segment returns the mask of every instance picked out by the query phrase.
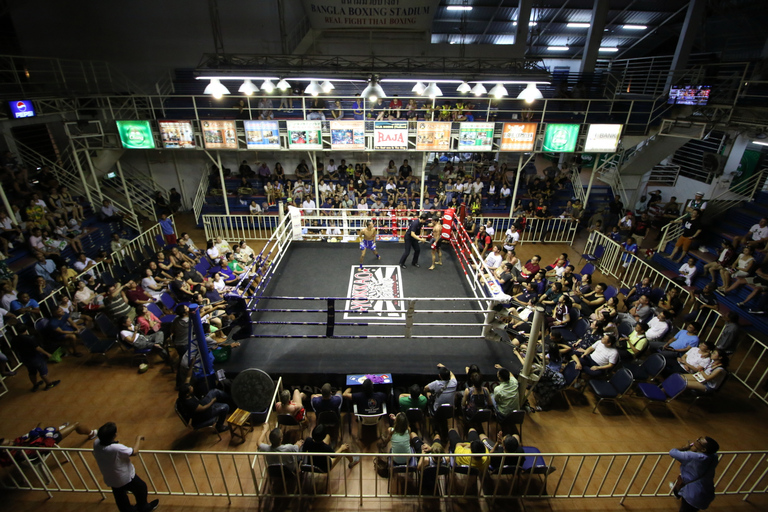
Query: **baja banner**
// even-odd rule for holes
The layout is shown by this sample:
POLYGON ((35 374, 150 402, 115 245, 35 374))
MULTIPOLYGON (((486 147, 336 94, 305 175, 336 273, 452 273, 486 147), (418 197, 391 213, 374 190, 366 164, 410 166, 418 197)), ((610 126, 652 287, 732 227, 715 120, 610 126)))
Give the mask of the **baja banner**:
POLYGON ((374 145, 373 149, 378 150, 408 150, 408 121, 374 121, 374 145))
POLYGON ((376 29, 417 31, 424 32, 429 31, 440 0, 303 0, 304 10, 313 29, 325 30, 334 29, 363 29, 367 30, 376 29))
POLYGON ((286 121, 289 141, 289 149, 312 150, 322 150, 321 127, 321 121, 286 121))
POLYGON ((623 125, 619 124, 590 124, 585 143, 584 152, 597 153, 616 153, 623 125))
POLYGON ((165 149, 193 149, 196 147, 193 127, 191 121, 181 120, 159 120, 158 122, 161 139, 165 149))
POLYGON ((461 151, 492 151, 493 147, 494 123, 488 123, 462 122, 459 126, 459 136, 458 149, 461 151))
POLYGON ((149 121, 143 120, 130 120, 122 121, 118 120, 116 122, 121 142, 124 148, 129 149, 155 149, 155 144, 149 121))
POLYGON ((200 122, 203 135, 204 144, 206 149, 238 149, 238 143, 236 135, 236 128, 235 121, 227 120, 204 120, 200 122))
POLYGON ((545 132, 542 150, 546 152, 574 152, 577 143, 580 125, 576 124, 548 124, 545 132))
POLYGON ((362 269, 357 265, 353 265, 351 269, 347 300, 344 309, 352 312, 346 312, 344 316, 345 320, 353 319, 363 321, 367 319, 402 321, 406 319, 406 306, 403 300, 396 300, 404 297, 400 265, 367 265, 362 269))
POLYGON ((537 127, 537 123, 516 123, 506 122, 503 126, 500 148, 501 151, 522 152, 529 152, 534 150, 537 127))
POLYGON ((416 151, 447 151, 451 149, 451 132, 452 122, 427 122, 421 121, 417 123, 416 146, 416 151))
POLYGON ((341 121, 330 121, 331 141, 331 149, 336 150, 365 150, 365 121, 341 121))
POLYGON ((279 128, 278 121, 262 121, 244 120, 244 126, 246 143, 247 149, 281 149, 279 133, 279 128))

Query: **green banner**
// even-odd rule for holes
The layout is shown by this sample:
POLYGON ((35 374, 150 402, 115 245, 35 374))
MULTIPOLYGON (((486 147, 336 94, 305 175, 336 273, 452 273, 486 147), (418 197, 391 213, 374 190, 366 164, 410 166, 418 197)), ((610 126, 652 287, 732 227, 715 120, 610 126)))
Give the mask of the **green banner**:
POLYGON ((121 142, 124 148, 131 149, 154 149, 155 145, 150 123, 149 121, 137 120, 132 120, 120 121, 116 121, 121 142))
POLYGON ((735 174, 734 178, 731 183, 729 189, 734 190, 738 188, 739 184, 749 179, 753 175, 757 168, 761 156, 761 152, 750 150, 745 150, 735 174))
POLYGON ((542 150, 546 152, 574 152, 577 143, 580 125, 576 124, 548 124, 545 132, 542 150))

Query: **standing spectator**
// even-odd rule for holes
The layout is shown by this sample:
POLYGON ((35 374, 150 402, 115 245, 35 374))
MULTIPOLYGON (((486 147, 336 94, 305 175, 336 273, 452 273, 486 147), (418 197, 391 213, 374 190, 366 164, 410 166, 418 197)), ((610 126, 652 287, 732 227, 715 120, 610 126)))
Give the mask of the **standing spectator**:
POLYGON ((432 403, 431 412, 435 412, 441 405, 446 404, 454 405, 454 399, 457 388, 457 380, 454 374, 442 364, 438 362, 437 367, 439 368, 438 373, 439 379, 433 381, 424 387, 424 392, 432 403))
POLYGON ((58 380, 51 381, 48 377, 48 373, 47 362, 52 356, 41 346, 39 341, 36 337, 29 334, 26 325, 19 323, 16 327, 17 336, 12 340, 11 344, 15 352, 18 356, 22 364, 26 367, 32 386, 31 391, 34 392, 44 383, 45 385, 44 390, 48 390, 58 385, 62 381, 58 380), (38 374, 42 380, 37 380, 38 374))
POLYGON ((148 493, 146 483, 136 474, 134 466, 128 457, 138 455, 143 436, 137 436, 133 448, 121 444, 116 440, 117 430, 115 423, 109 422, 98 428, 97 437, 93 446, 93 453, 103 477, 105 484, 111 487, 117 505, 120 512, 149 512, 158 508, 159 500, 147 501, 148 493), (136 500, 135 507, 131 505, 128 496, 129 492, 133 494, 136 500))
POLYGON ((496 363, 497 375, 499 383, 493 390, 492 396, 491 396, 497 416, 502 423, 506 418, 514 411, 519 409, 519 399, 518 382, 508 369, 504 368, 500 365, 496 363))
POLYGON ((159 224, 166 241, 167 245, 177 245, 177 237, 175 233, 174 224, 172 219, 168 218, 167 214, 163 213, 160 217, 159 224))
POLYGON ((676 242, 673 252, 669 255, 669 259, 674 260, 676 254, 680 251, 680 255, 676 262, 680 263, 694 241, 701 235, 703 227, 701 219, 701 211, 695 209, 690 214, 690 218, 684 218, 673 222, 683 224, 683 232, 676 242))
POLYGON ((680 462, 680 474, 674 483, 670 483, 670 487, 676 498, 681 500, 680 512, 691 512, 707 508, 715 499, 715 488, 714 477, 719 458, 717 454, 720 445, 710 437, 705 436, 697 439, 691 443, 678 449, 672 449, 669 453, 671 457, 680 462))

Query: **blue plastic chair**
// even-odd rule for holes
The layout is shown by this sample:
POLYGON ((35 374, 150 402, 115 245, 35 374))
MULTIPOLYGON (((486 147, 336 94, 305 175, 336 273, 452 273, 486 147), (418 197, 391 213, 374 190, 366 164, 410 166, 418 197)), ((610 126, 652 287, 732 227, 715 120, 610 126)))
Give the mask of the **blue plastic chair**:
POLYGON ((160 308, 154 303, 150 303, 146 305, 148 310, 156 316, 157 316, 161 323, 172 323, 178 316, 173 314, 164 315, 160 308))
POLYGON ((582 275, 587 274, 592 275, 594 272, 595 268, 593 263, 586 263, 579 273, 582 275))
POLYGON ((629 390, 633 383, 633 377, 632 372, 625 368, 620 368, 609 381, 606 381, 593 379, 589 381, 590 386, 595 394, 599 399, 595 405, 592 412, 595 413, 600 403, 605 400, 613 401, 621 409, 619 401, 629 390))
POLYGON ((650 356, 641 364, 638 362, 632 362, 624 366, 631 371, 635 381, 653 381, 662 372, 666 365, 666 360, 662 354, 658 353, 655 353, 650 356))
POLYGON ((687 384, 685 379, 681 374, 675 373, 666 378, 659 386, 648 383, 639 383, 638 388, 643 395, 648 401, 643 409, 643 411, 652 403, 662 403, 667 404, 676 398, 685 391, 687 384))

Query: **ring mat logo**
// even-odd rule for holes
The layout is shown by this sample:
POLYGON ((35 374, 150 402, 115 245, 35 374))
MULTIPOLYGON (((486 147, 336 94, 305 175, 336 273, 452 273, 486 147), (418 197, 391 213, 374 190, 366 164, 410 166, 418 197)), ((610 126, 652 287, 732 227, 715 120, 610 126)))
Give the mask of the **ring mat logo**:
POLYGON ((405 303, 401 300, 385 300, 389 299, 400 299, 404 298, 400 268, 396 265, 377 265, 365 266, 362 270, 356 265, 351 268, 348 296, 353 299, 346 301, 345 309, 354 311, 344 313, 344 319, 358 319, 365 318, 387 320, 405 320, 405 303))

